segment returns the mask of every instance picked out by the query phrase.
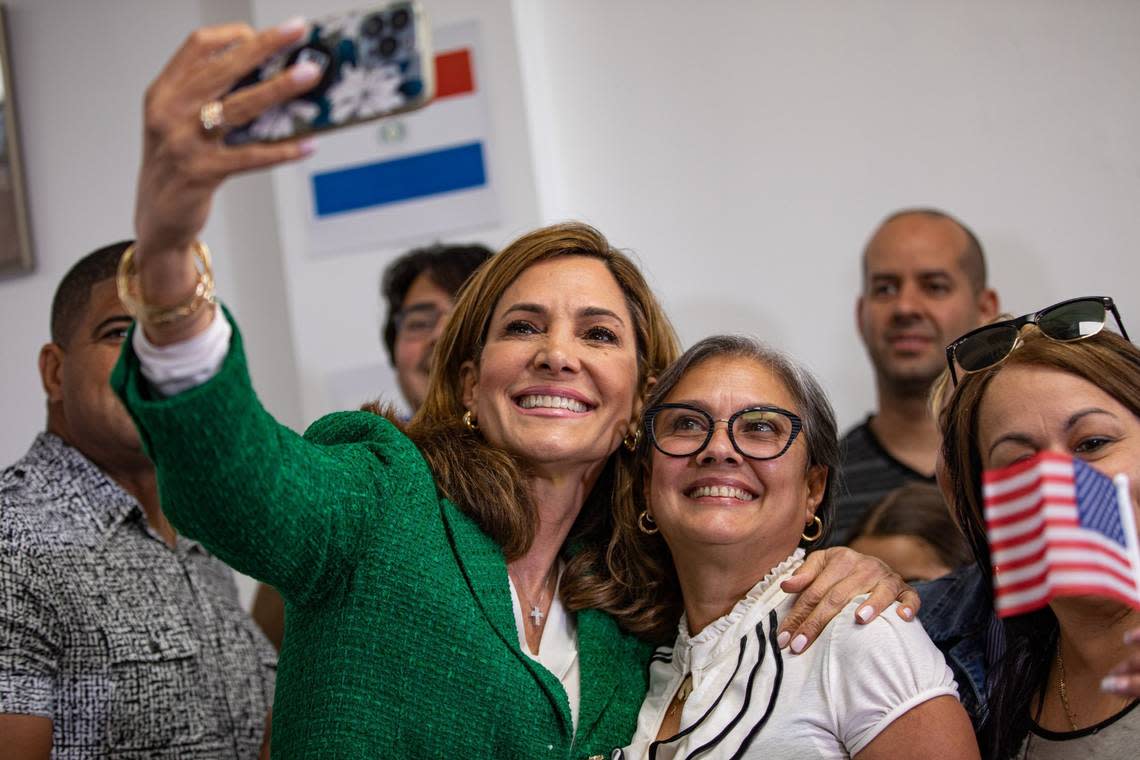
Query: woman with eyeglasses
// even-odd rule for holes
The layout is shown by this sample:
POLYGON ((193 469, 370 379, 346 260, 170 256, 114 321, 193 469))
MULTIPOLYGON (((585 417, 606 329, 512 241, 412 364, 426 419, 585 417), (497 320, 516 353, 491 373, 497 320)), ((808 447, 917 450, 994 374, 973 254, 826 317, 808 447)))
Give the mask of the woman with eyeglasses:
POLYGON ((674 642, 655 651, 650 663, 650 683, 632 744, 612 754, 621 759, 711 757, 758 758, 974 758, 979 755, 970 722, 958 700, 949 667, 922 630, 887 614, 864 626, 856 622, 868 614, 859 599, 829 623, 810 651, 793 639, 788 650, 778 628, 797 598, 780 586, 824 537, 831 522, 839 452, 835 419, 826 396, 812 377, 783 356, 745 337, 721 336, 701 340, 660 376, 648 398, 639 453, 646 464, 634 485, 635 501, 618 506, 614 554, 635 558, 625 582, 641 600, 640 633, 674 642))
MULTIPOLYGON (((957 520, 972 547, 987 590, 992 589, 994 572, 983 507, 982 472, 1004 468, 1047 452, 1086 462, 1107 476, 1128 475, 1133 508, 1140 503, 1140 349, 1129 342, 1112 299, 1096 297, 1070 300, 1015 320, 1005 320, 969 333, 948 346, 951 376, 959 383, 942 415, 944 476, 957 520), (1121 334, 1102 330, 1110 312, 1121 334)), ((1129 645, 1130 634, 1140 623, 1140 612, 1123 603, 1095 596, 1063 596, 1032 612, 1001 619, 1005 653, 991 668, 988 717, 980 734, 984 753, 992 758, 1135 758, 1140 740, 1140 710, 1136 709, 1136 648, 1129 645)))

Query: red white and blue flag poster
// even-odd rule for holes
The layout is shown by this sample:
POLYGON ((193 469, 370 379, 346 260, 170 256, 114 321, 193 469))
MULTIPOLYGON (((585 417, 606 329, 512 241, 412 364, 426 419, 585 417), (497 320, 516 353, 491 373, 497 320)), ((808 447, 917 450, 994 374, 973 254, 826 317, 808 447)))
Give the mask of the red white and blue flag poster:
POLYGON ((999 617, 1018 615, 1040 608, 1058 596, 1098 595, 1140 608, 1140 557, 1137 550, 1137 530, 1126 477, 1121 475, 1114 480, 1084 462, 1045 451, 1032 458, 1003 469, 985 472, 983 482, 986 520, 994 572, 995 608, 999 617))
POLYGON ((439 238, 452 231, 495 225, 499 219, 498 202, 488 168, 489 111, 478 74, 479 44, 476 22, 437 27, 433 33, 437 78, 435 99, 426 108, 322 136, 319 150, 304 165, 309 195, 309 248, 317 256, 385 247, 413 240, 439 238))

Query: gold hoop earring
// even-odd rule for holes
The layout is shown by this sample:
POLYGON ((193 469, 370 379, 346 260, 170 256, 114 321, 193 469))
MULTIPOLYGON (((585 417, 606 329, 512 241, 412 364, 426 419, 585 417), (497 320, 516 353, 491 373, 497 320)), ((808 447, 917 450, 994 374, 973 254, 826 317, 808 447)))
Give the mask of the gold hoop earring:
POLYGON ((479 428, 477 423, 471 411, 469 410, 464 413, 462 418, 463 422, 467 429, 473 432, 477 431, 479 428))
POLYGON ((652 517, 647 510, 643 510, 638 517, 638 528, 644 533, 648 535, 658 534, 659 529, 652 517))
POLYGON ((623 439, 623 446, 631 453, 636 451, 641 438, 641 431, 639 428, 635 428, 632 432, 627 434, 623 439))
POLYGON ((815 534, 811 536, 807 535, 806 532, 801 533, 801 538, 805 541, 809 543, 815 542, 821 538, 824 532, 824 526, 822 520, 817 516, 813 516, 813 524, 817 527, 815 534))

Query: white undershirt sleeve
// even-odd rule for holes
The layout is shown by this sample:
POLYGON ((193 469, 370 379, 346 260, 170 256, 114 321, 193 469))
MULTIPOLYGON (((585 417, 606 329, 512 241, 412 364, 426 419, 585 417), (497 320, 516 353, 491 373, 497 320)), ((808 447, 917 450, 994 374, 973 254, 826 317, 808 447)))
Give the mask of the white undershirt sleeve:
POLYGON ((160 347, 156 346, 147 339, 141 324, 134 329, 132 346, 139 359, 141 373, 154 389, 163 395, 169 397, 204 383, 217 374, 228 352, 233 331, 229 322, 216 307, 214 316, 206 330, 184 341, 160 347))

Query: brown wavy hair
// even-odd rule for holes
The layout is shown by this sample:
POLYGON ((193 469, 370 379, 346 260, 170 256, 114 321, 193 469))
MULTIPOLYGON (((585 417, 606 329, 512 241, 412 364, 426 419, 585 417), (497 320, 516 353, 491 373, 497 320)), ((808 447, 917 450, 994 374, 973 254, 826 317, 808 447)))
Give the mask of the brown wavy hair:
MULTIPOLYGON (((452 501, 500 545, 508 562, 528 552, 538 527, 538 516, 528 488, 529 472, 525 460, 492 445, 464 425, 460 367, 470 360, 478 366, 492 315, 504 291, 530 266, 552 259, 574 255, 603 261, 623 292, 632 318, 637 350, 637 399, 643 398, 651 382, 680 352, 675 331, 637 266, 627 255, 613 247, 599 231, 584 223, 570 222, 541 228, 520 237, 478 269, 461 289, 453 312, 435 348, 428 389, 423 405, 403 429, 424 455, 442 494, 452 501)), ((561 582, 561 597, 570 609, 597 608, 613 613, 614 580, 606 564, 606 548, 613 530, 613 504, 631 500, 635 458, 621 445, 610 457, 585 502, 567 541, 567 566, 561 582)))
MULTIPOLYGON (((1061 370, 1095 385, 1140 418, 1140 349, 1127 340, 1107 330, 1080 341, 1058 343, 1031 327, 1021 334, 1022 343, 999 365, 963 376, 939 419, 947 481, 955 517, 973 551, 979 571, 991 582, 984 587, 992 589, 992 564, 985 526, 981 480, 984 469, 978 439, 980 408, 989 384, 1005 367, 1024 366, 1061 370)), ((1005 633, 1005 653, 1000 662, 991 665, 989 708, 979 736, 983 756, 1014 757, 1029 729, 1030 706, 1046 686, 1059 635, 1057 619, 1047 606, 1041 610, 1001 620, 1005 633)))

